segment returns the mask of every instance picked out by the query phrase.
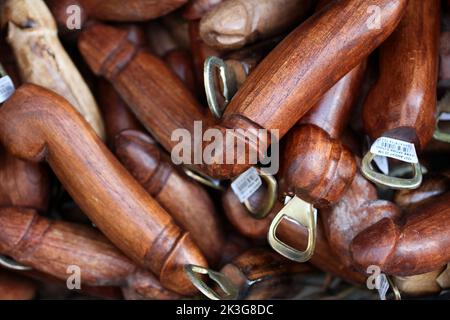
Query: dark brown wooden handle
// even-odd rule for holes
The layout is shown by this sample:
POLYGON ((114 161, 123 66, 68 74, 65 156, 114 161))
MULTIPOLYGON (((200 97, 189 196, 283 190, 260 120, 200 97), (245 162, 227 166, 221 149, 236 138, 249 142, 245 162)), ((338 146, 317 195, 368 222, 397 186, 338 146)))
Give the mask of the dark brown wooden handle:
MULTIPOLYGON (((76 266, 80 268, 81 274, 81 284, 91 286, 120 286, 134 291, 149 292, 142 290, 150 285, 160 290, 162 296, 166 295, 176 297, 176 295, 164 289, 156 278, 147 271, 140 270, 107 239, 99 232, 89 227, 61 221, 52 221, 39 216, 34 210, 9 207, 0 209, 0 219, 2 227, 2 235, 0 239, 0 252, 13 258, 17 261, 61 280, 66 281, 70 275, 69 266, 76 266)), ((161 297, 147 294, 146 298, 156 298, 161 297)))
POLYGON ((384 218, 389 218, 394 219, 400 216, 400 210, 391 202, 378 199, 377 191, 375 187, 359 174, 357 174, 350 187, 339 202, 332 207, 320 211, 325 233, 331 248, 344 264, 350 267, 352 264, 350 249, 350 245, 353 239, 362 231, 384 218))
POLYGON ((31 300, 35 297, 38 288, 36 283, 29 279, 22 277, 11 272, 7 272, 6 270, 0 270, 0 300, 31 300))
MULTIPOLYGON (((223 131, 228 128, 279 130, 279 138, 283 137, 303 115, 307 113, 331 87, 366 58, 369 54, 393 32, 405 11, 407 0, 380 0, 369 2, 362 0, 336 1, 314 15, 287 36, 255 69, 227 107, 219 128, 223 131), (379 6, 381 17, 380 28, 372 28, 369 23, 372 16, 369 6, 379 6)), ((249 165, 212 165, 207 167, 209 175, 216 177, 234 177, 247 169, 249 165)), ((216 154, 216 158, 221 159, 236 146, 225 144, 224 149, 216 154)), ((248 142, 249 148, 261 152, 266 150, 258 150, 258 138, 248 142)))
POLYGON ((365 130, 373 140, 384 135, 414 143, 418 151, 423 150, 431 138, 435 128, 436 90, 438 74, 438 57, 440 14, 439 1, 435 0, 426 2, 419 0, 410 0, 404 17, 399 26, 389 39, 380 47, 379 57, 380 75, 377 82, 368 95, 363 112, 363 118, 365 130))
POLYGON ((165 154, 151 137, 144 133, 132 130, 127 130, 120 133, 116 138, 115 148, 118 158, 135 178, 172 216, 177 224, 189 232, 193 239, 208 259, 213 266, 220 257, 224 243, 224 236, 220 219, 208 194, 203 188, 173 166, 169 157, 165 154))
POLYGON ((290 261, 272 251, 262 248, 253 248, 244 252, 222 268, 221 271, 238 289, 241 294, 240 299, 256 300, 269 299, 284 299, 291 298, 299 292, 295 287, 295 281, 304 278, 306 273, 312 269, 308 264, 301 264, 290 261))
POLYGON ((16 206, 33 208, 43 212, 47 210, 50 192, 50 188, 48 174, 47 170, 40 164, 30 162, 15 158, 5 151, 0 149, 0 206, 16 206))
POLYGON ((351 250, 354 263, 359 269, 364 270, 371 265, 378 265, 386 274, 402 276, 410 276, 428 272, 438 269, 450 261, 450 239, 449 235, 450 207, 450 193, 446 193, 420 205, 412 212, 406 214, 399 222, 388 218, 384 219, 360 233, 353 241, 351 245, 351 250))
POLYGON ((137 47, 127 40, 127 31, 101 24, 93 24, 86 28, 82 33, 79 39, 79 47, 82 54, 94 73, 105 76, 114 86, 117 91, 136 115, 139 120, 152 135, 167 151, 171 152, 173 147, 177 145, 179 141, 171 141, 172 133, 177 129, 186 129, 193 133, 194 121, 201 121, 204 128, 208 127, 212 120, 206 109, 201 107, 196 101, 193 96, 178 77, 158 58, 144 51, 139 51, 137 47))
POLYGON ((70 195, 79 206, 113 243, 137 263, 150 269, 159 276, 161 283, 168 288, 180 293, 189 294, 194 290, 184 272, 184 265, 189 263, 205 265, 206 261, 189 236, 178 228, 164 209, 152 198, 145 191, 122 166, 68 102, 59 96, 43 88, 29 84, 21 87, 15 93, 0 109, 0 140, 13 155, 24 159, 37 161, 45 159, 70 195))
POLYGON ((167 53, 163 58, 166 63, 175 74, 183 81, 186 86, 194 95, 197 94, 197 87, 193 62, 190 52, 183 49, 176 49, 167 53))

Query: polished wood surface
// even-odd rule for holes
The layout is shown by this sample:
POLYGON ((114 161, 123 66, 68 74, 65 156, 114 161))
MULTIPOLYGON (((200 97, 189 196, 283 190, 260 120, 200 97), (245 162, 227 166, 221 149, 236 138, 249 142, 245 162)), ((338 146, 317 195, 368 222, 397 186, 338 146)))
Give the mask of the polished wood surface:
POLYGON ((340 138, 348 122, 352 109, 355 105, 365 70, 365 62, 355 68, 328 91, 318 103, 300 120, 298 125, 291 130, 285 138, 282 154, 283 158, 279 175, 279 181, 281 192, 285 194, 293 193, 317 207, 327 207, 339 200, 351 184, 357 170, 357 165, 355 157, 351 151, 341 142, 340 138))
POLYGON ((221 224, 221 220, 210 197, 204 188, 189 178, 171 163, 169 155, 165 154, 150 136, 142 132, 131 130, 126 130, 117 135, 115 141, 115 152, 118 158, 133 176, 158 203, 171 214, 177 224, 189 233, 194 241, 206 256, 211 265, 215 265, 219 260, 225 240, 225 236, 221 224))
POLYGON ((350 187, 339 202, 331 208, 321 210, 320 213, 328 242, 335 253, 345 265, 351 266, 352 262, 350 249, 350 245, 352 241, 360 232, 373 225, 384 218, 396 219, 401 215, 400 210, 392 203, 388 201, 378 199, 377 191, 375 187, 362 176, 357 174, 350 187))
POLYGON ((379 78, 367 97, 363 112, 364 128, 371 139, 376 139, 383 135, 407 141, 415 144, 417 151, 423 150, 431 138, 435 127, 436 99, 436 90, 438 74, 438 58, 440 11, 440 1, 434 0, 425 2, 420 0, 410 0, 404 17, 396 30, 379 49, 379 78))
MULTIPOLYGON (((227 107, 218 129, 223 131, 228 128, 277 130, 281 139, 294 124, 311 109, 332 86, 359 64, 381 43, 392 33, 403 15, 407 0, 381 0, 369 2, 360 0, 356 1, 335 1, 317 13, 291 32, 255 69, 227 107), (367 22, 371 15, 368 11, 368 5, 378 5, 381 10, 381 28, 367 28, 367 22)), ((248 165, 225 165, 217 164, 207 166, 209 176, 226 178, 236 176, 248 168, 248 165)), ((235 144, 225 144, 224 149, 214 155, 220 160, 228 153, 235 149, 235 144)), ((261 152, 265 150, 258 150, 259 139, 255 138, 247 143, 249 148, 261 152)), ((237 136, 238 141, 244 138, 237 136)))
POLYGON ((37 291, 37 285, 33 281, 20 276, 8 271, 4 270, 0 270, 0 300, 29 300, 33 299, 36 295, 37 291))
POLYGON ((221 3, 208 12, 202 17, 200 25, 200 34, 205 43, 215 48, 222 50, 238 49, 244 46, 281 33, 299 24, 309 11, 311 7, 312 1, 308 0, 229 0, 221 3))
POLYGON ((354 265, 363 270, 370 265, 377 265, 387 274, 401 276, 408 276, 420 274, 436 270, 450 261, 450 241, 448 229, 450 216, 450 193, 446 193, 432 198, 404 215, 400 220, 385 218, 362 232, 352 241, 351 248, 354 265))
POLYGON ((22 160, 14 157, 0 148, 0 206, 16 206, 33 208, 43 212, 47 211, 50 195, 50 184, 47 170, 43 165, 22 160))
MULTIPOLYGON (((152 135, 168 152, 179 143, 171 139, 172 133, 178 129, 186 129, 193 133, 194 121, 202 121, 203 128, 207 128, 213 120, 206 109, 200 106, 191 93, 177 76, 167 67, 163 61, 147 52, 139 51, 137 47, 128 41, 126 32, 117 28, 101 24, 92 24, 83 31, 79 39, 79 48, 86 61, 97 75, 103 75, 110 81, 139 120, 152 135)), ((184 139, 182 143, 192 143, 184 139)))
POLYGON ((195 95, 197 92, 197 88, 195 72, 192 58, 188 50, 181 49, 177 49, 169 52, 163 57, 164 62, 168 65, 173 72, 181 79, 189 90, 195 95))
POLYGON ((42 86, 59 94, 69 101, 83 116, 101 138, 105 138, 104 125, 98 107, 90 90, 76 67, 58 39, 56 25, 51 13, 42 0, 7 0, 3 8, 1 19, 3 25, 8 26, 8 33, 7 40, 14 52, 22 81, 42 86))
POLYGON ((286 299, 291 298, 298 293, 298 289, 295 284, 299 278, 304 280, 311 268, 308 264, 300 264, 288 260, 267 249, 261 248, 254 248, 245 252, 223 267, 220 272, 224 274, 239 291, 240 295, 239 299, 252 300, 279 299, 286 299))
POLYGON ((33 161, 46 160, 64 187, 74 200, 96 225, 113 243, 137 263, 153 271, 165 287, 183 294, 191 293, 194 289, 185 276, 183 266, 187 263, 206 265, 205 259, 188 234, 182 232, 175 224, 167 212, 159 206, 120 164, 89 126, 68 102, 56 94, 38 86, 28 84, 19 88, 11 98, 0 108, 0 139, 3 144, 14 156, 33 161))
POLYGON ((129 110, 127 105, 109 82, 104 79, 99 79, 96 89, 98 101, 104 121, 107 141, 109 146, 113 147, 116 135, 117 135, 122 131, 129 129, 142 130, 143 128, 132 112, 129 110))
POLYGON ((61 221, 54 221, 41 217, 33 210, 9 207, 0 209, 0 219, 2 227, 2 234, 0 238, 0 250, 1 254, 10 256, 19 262, 41 272, 51 275, 65 282, 72 273, 68 271, 70 266, 80 267, 81 285, 96 286, 114 286, 127 287, 140 292, 152 292, 148 288, 155 287, 161 291, 159 295, 146 295, 146 298, 158 298, 177 297, 174 293, 165 290, 154 276, 148 272, 141 270, 124 255, 108 240, 99 232, 89 227, 61 221))

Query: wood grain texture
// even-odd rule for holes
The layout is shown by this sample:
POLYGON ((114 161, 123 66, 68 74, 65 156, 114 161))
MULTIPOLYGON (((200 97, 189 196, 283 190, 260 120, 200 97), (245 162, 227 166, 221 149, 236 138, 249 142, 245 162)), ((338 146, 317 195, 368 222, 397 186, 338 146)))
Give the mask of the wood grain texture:
POLYGON ((372 140, 384 135, 414 143, 418 151, 423 150, 431 138, 435 127, 436 97, 436 90, 438 74, 438 59, 440 11, 440 4, 439 0, 433 0, 426 3, 420 0, 410 0, 404 17, 399 26, 389 39, 379 49, 379 78, 367 97, 363 112, 363 120, 365 130, 372 140))
POLYGON ((212 201, 205 189, 188 177, 172 164, 169 155, 165 154, 150 136, 142 132, 131 130, 126 130, 117 135, 115 141, 115 152, 118 158, 133 176, 158 203, 171 214, 177 224, 185 230, 189 232, 192 238, 205 255, 211 265, 215 265, 220 257, 225 239, 221 221, 212 201))
POLYGON ((384 218, 396 219, 401 215, 400 210, 391 202, 378 199, 377 191, 375 187, 363 177, 359 174, 357 174, 350 187, 339 202, 331 208, 328 208, 320 211, 325 233, 331 248, 344 264, 350 267, 352 264, 350 245, 352 241, 360 232, 373 225, 384 218))
POLYGON ((420 205, 406 214, 398 221, 388 218, 383 219, 376 224, 361 232, 352 242, 351 249, 354 265, 362 270, 371 265, 377 265, 387 274, 399 276, 409 276, 421 274, 435 270, 446 264, 450 261, 448 222, 450 218, 450 209, 449 205, 450 197, 449 192, 431 199, 434 199, 420 205))
POLYGON ((107 140, 109 146, 113 148, 116 135, 117 135, 122 131, 129 129, 142 130, 143 128, 132 112, 129 110, 127 105, 109 82, 104 79, 99 79, 96 90, 98 101, 102 114, 104 120, 107 140))
MULTIPOLYGON (((227 128, 278 130, 280 140, 295 123, 311 109, 327 91, 345 75, 359 64, 380 44, 392 33, 403 15, 407 0, 377 0, 370 3, 361 0, 355 1, 335 1, 317 13, 291 32, 257 67, 227 107, 218 129, 223 131, 227 128), (369 5, 377 5, 381 10, 381 28, 368 28, 367 22, 371 15, 368 10, 369 5)), ((209 175, 215 177, 231 177, 239 175, 250 165, 225 165, 217 164, 206 167, 209 175)), ((224 150, 215 153, 218 160, 235 148, 234 143, 225 144, 224 150)), ((264 152, 258 149, 259 138, 247 142, 249 148, 258 152, 264 152)), ((237 139, 244 139, 238 135, 237 139)))
POLYGON ((239 291, 240 295, 239 299, 252 300, 285 299, 293 298, 298 293, 299 287, 298 280, 304 280, 311 268, 308 264, 300 264, 288 260, 267 249, 261 248, 252 248, 234 259, 222 268, 220 272, 224 274, 239 291))
POLYGON ((193 0, 188 2, 188 3, 184 8, 183 14, 182 15, 184 19, 189 20, 198 20, 202 18, 206 13, 215 7, 219 4, 225 0, 193 0))
POLYGON ((23 82, 31 83, 42 86, 59 94, 69 101, 83 116, 101 138, 105 137, 104 127, 98 107, 86 83, 58 39, 56 25, 51 13, 42 0, 8 0, 3 7, 1 20, 3 25, 8 25, 8 41, 14 52, 21 76, 23 82))
MULTIPOLYGON (((171 137, 173 132, 178 129, 186 129, 190 132, 194 131, 194 121, 201 121, 203 128, 207 128, 213 120, 207 110, 201 107, 183 83, 161 60, 147 52, 141 51, 127 40, 127 34, 120 29, 100 24, 92 24, 83 31, 79 39, 79 48, 86 61, 97 75, 103 75, 110 81, 139 120, 158 142, 170 153, 179 141, 173 141, 171 137)), ((181 144, 191 145, 191 141, 184 138, 181 144)), ((194 150, 188 147, 188 150, 194 150)))
POLYGON ((2 227, 2 234, 0 238, 0 252, 13 258, 17 261, 34 269, 43 272, 61 280, 66 281, 73 272, 68 271, 69 266, 79 266, 81 273, 81 285, 96 286, 119 286, 141 292, 149 292, 145 297, 154 299, 178 296, 164 289, 156 278, 148 272, 140 269, 99 232, 89 227, 61 221, 54 221, 41 217, 33 210, 9 207, 0 209, 0 219, 2 227), (152 294, 150 288, 159 288, 160 293, 152 294))
POLYGON ((50 193, 50 187, 48 173, 46 168, 40 164, 22 160, 14 157, 0 148, 0 206, 16 206, 33 208, 43 212, 47 211, 50 193))
POLYGON ((309 11, 311 7, 312 1, 308 0, 229 0, 221 3, 208 12, 202 17, 200 25, 200 34, 205 43, 215 48, 222 50, 228 50, 241 48, 247 45, 270 37, 281 33, 299 24, 309 11))
POLYGON ((11 272, 7 272, 6 270, 0 270, 0 300, 32 300, 36 296, 37 290, 37 286, 34 282, 30 280, 15 274, 11 272))
POLYGON ((189 90, 195 95, 197 92, 196 81, 194 67, 192 58, 189 51, 182 49, 177 49, 169 52, 162 58, 170 68, 184 83, 189 90))
POLYGON ((64 187, 74 200, 98 228, 119 248, 136 262, 157 274, 162 284, 167 288, 183 294, 190 294, 194 289, 184 274, 183 267, 186 263, 205 265, 206 261, 200 251, 194 244, 190 237, 176 226, 168 213, 159 206, 120 164, 82 118, 65 99, 39 86, 28 84, 19 88, 0 110, 0 140, 13 155, 27 160, 46 160, 64 187))
POLYGON ((352 110, 357 100, 365 69, 365 62, 355 68, 328 91, 318 103, 300 120, 298 125, 287 134, 282 151, 283 157, 279 177, 280 191, 285 194, 293 193, 317 207, 327 207, 338 201, 344 194, 351 184, 357 170, 357 165, 355 157, 351 151, 342 143, 340 139, 347 124, 352 110))

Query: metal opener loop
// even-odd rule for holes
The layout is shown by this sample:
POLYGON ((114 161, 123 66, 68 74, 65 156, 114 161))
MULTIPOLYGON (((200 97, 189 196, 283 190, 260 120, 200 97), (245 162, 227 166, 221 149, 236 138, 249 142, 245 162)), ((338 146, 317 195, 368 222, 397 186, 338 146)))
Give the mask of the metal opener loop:
POLYGON ((418 163, 409 165, 412 167, 413 177, 409 179, 390 176, 378 172, 372 167, 372 162, 376 156, 376 155, 369 151, 364 157, 362 161, 361 171, 366 178, 374 183, 388 187, 392 189, 396 189, 400 190, 405 189, 417 189, 421 185, 422 181, 422 174, 421 165, 418 163))
POLYGON ((195 287, 207 297, 212 300, 236 300, 239 294, 238 290, 224 274, 202 267, 194 265, 189 264, 184 266, 184 270, 187 275, 189 279, 195 287), (212 280, 218 284, 220 288, 225 292, 225 296, 221 297, 204 282, 201 278, 197 276, 198 274, 202 275, 206 275, 212 280))
POLYGON ((182 167, 185 174, 194 180, 206 186, 217 190, 224 191, 225 189, 220 180, 214 179, 192 168, 182 167))
POLYGON ((268 236, 268 241, 272 248, 280 254, 289 259, 298 262, 307 262, 313 255, 315 248, 317 232, 317 211, 311 204, 306 202, 296 196, 291 200, 290 200, 284 208, 279 212, 270 225, 268 236), (283 219, 287 219, 305 227, 308 232, 308 243, 305 251, 300 251, 282 242, 276 235, 278 227, 283 219))
POLYGON ((0 266, 1 266, 8 269, 18 271, 27 271, 32 270, 32 268, 21 264, 17 262, 2 255, 0 255, 0 266))
POLYGON ((450 133, 447 133, 440 130, 439 124, 441 116, 446 113, 450 113, 450 92, 447 92, 443 98, 438 102, 437 111, 438 109, 438 116, 437 118, 435 130, 433 136, 436 140, 447 143, 450 143, 450 133))
POLYGON ((268 187, 268 197, 263 206, 258 208, 254 208, 251 204, 249 200, 244 201, 244 205, 253 217, 257 219, 262 219, 266 217, 270 213, 274 206, 276 202, 277 198, 277 191, 278 187, 277 180, 271 175, 265 174, 261 169, 257 169, 259 175, 266 183, 268 187))
POLYGON ((231 100, 237 90, 237 86, 234 74, 226 64, 223 60, 217 57, 211 56, 206 59, 204 65, 204 83, 207 100, 210 109, 213 114, 216 118, 220 119, 227 105, 231 100), (215 69, 219 70, 219 75, 222 83, 223 89, 222 94, 225 100, 223 107, 219 106, 217 99, 215 81, 215 69))
POLYGON ((388 281, 389 285, 392 290, 394 296, 394 300, 402 300, 400 291, 397 286, 391 278, 391 277, 386 275, 386 277, 388 281))

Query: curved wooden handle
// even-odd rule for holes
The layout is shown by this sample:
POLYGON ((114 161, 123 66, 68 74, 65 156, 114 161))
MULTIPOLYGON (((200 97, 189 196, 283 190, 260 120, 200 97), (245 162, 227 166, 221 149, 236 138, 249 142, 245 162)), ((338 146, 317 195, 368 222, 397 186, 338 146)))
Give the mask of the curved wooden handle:
POLYGON ((224 236, 220 219, 208 194, 202 187, 177 170, 170 161, 169 157, 163 152, 151 137, 144 133, 131 130, 127 130, 120 133, 116 138, 115 148, 118 158, 136 179, 172 216, 177 224, 189 232, 193 239, 213 266, 220 257, 224 243, 224 236))
POLYGON ((37 292, 37 284, 33 282, 33 281, 4 270, 0 270, 0 300, 32 300, 35 296, 37 292))
POLYGON ((433 0, 426 3, 420 0, 410 0, 404 18, 394 33, 380 48, 380 75, 378 81, 369 94, 363 110, 363 118, 365 130, 373 140, 384 135, 414 143, 418 151, 423 150, 431 138, 435 127, 436 95, 437 80, 440 13, 438 0, 433 0))
POLYGON ((200 25, 200 33, 202 38, 208 45, 221 50, 229 50, 243 48, 241 47, 278 34, 298 24, 306 15, 309 11, 312 1, 308 0, 229 0, 221 3, 202 17, 200 25))
POLYGON ((33 163, 15 158, 5 151, 0 149, 0 206, 16 206, 33 208, 43 212, 47 210, 50 193, 50 188, 48 174, 47 170, 40 164, 33 163))
POLYGON ((2 254, 6 254, 12 257, 17 261, 61 280, 66 281, 70 275, 69 266, 76 266, 80 268, 81 274, 81 284, 91 286, 120 286, 129 291, 139 292, 147 298, 158 298, 166 295, 174 297, 177 295, 164 289, 156 278, 147 271, 140 270, 107 239, 99 232, 91 228, 66 222, 49 220, 38 215, 35 211, 27 209, 10 207, 0 209, 0 218, 3 234, 0 238, 0 250, 2 254), (151 288, 158 288, 160 295, 152 294, 151 288))
POLYGON ((344 264, 350 267, 352 264, 350 249, 350 245, 353 239, 362 231, 384 218, 389 218, 394 219, 400 216, 400 211, 393 203, 386 201, 378 200, 377 192, 375 187, 359 174, 357 174, 350 187, 340 201, 332 207, 324 210, 320 212, 326 236, 331 247, 344 264))
MULTIPOLYGON (((136 115, 139 120, 159 143, 169 152, 179 143, 171 140, 172 133, 178 129, 186 129, 194 133, 194 121, 201 121, 203 128, 208 127, 212 120, 207 111, 198 104, 192 95, 179 78, 171 72, 169 68, 158 58, 146 52, 138 51, 137 47, 127 40, 127 31, 101 24, 93 24, 86 28, 82 33, 79 39, 79 47, 82 54, 94 73, 105 76, 114 86, 117 91, 136 115)), ((190 140, 184 142, 190 144, 190 140)))
POLYGON ((396 221, 386 218, 360 233, 353 241, 351 245, 351 250, 354 263, 359 269, 364 270, 370 265, 378 265, 386 273, 391 275, 408 276, 420 274, 436 270, 450 261, 450 239, 449 234, 450 208, 448 204, 450 200, 450 193, 447 193, 416 207, 414 211, 408 214, 400 221, 396 221))
POLYGON ((236 287, 241 294, 240 299, 252 300, 257 299, 286 299, 297 293, 294 283, 299 278, 304 278, 306 273, 311 270, 310 266, 306 264, 301 264, 290 261, 275 253, 266 249, 260 248, 254 248, 244 252, 222 268, 220 272, 224 274, 236 287))
POLYGON ((69 101, 83 116, 101 138, 105 139, 104 125, 97 105, 90 90, 76 67, 58 39, 56 25, 51 13, 42 0, 10 0, 5 3, 2 13, 2 23, 8 23, 8 42, 13 49, 19 69, 22 81, 42 86, 59 94, 69 101))
POLYGON ((119 163, 76 111, 61 97, 43 88, 32 85, 23 85, 0 109, 0 140, 13 155, 30 160, 46 159, 49 164, 65 188, 79 206, 113 243, 136 262, 150 269, 158 275, 163 285, 180 293, 190 293, 194 289, 184 274, 183 265, 188 264, 206 264, 202 255, 189 236, 185 234, 175 225, 170 217, 145 191, 119 163))

